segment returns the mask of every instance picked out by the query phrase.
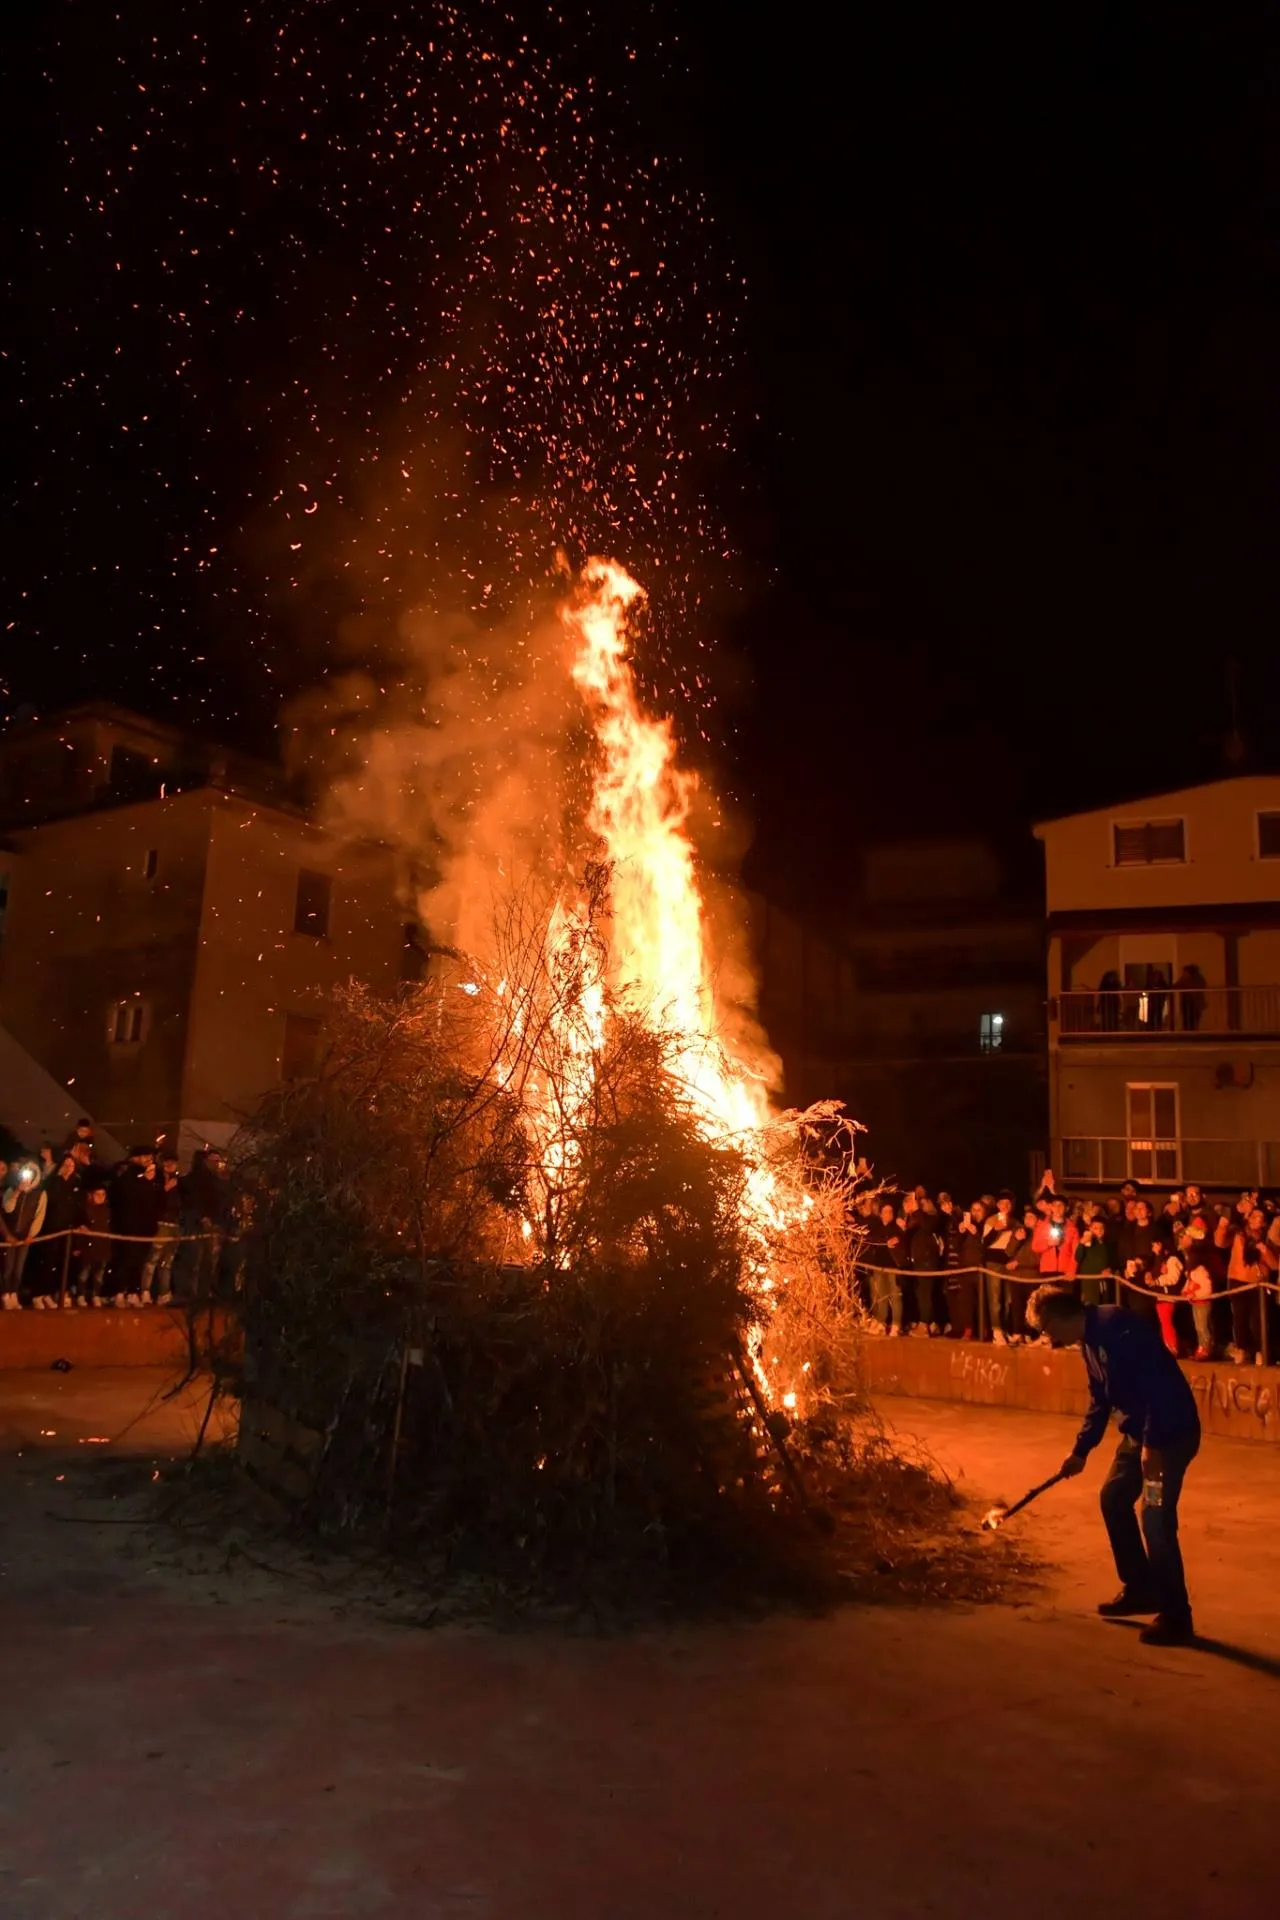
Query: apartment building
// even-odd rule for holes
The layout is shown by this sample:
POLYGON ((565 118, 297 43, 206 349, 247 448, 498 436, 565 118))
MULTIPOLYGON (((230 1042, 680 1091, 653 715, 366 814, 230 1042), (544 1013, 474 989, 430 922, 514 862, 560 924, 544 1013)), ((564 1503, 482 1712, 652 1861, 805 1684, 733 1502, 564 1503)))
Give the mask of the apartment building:
POLYGON ((344 846, 312 827, 284 789, 279 770, 196 742, 181 733, 111 706, 91 706, 10 731, 0 743, 0 893, 5 898, 0 960, 0 1029, 31 1066, 0 1084, 0 1120, 31 1144, 58 1123, 52 1096, 39 1106, 39 1088, 62 1090, 63 1111, 84 1111, 120 1142, 171 1135, 184 1153, 205 1142, 224 1144, 268 1088, 309 1068, 326 1000, 338 983, 354 976, 387 991, 419 961, 399 907, 390 856, 381 846, 344 846))
POLYGON ((1241 775, 1165 793, 1134 804, 1073 814, 1036 826, 1045 854, 1048 921, 1049 1075, 1052 1162, 1068 1179, 1105 1186, 1129 1180, 1165 1187, 1188 1180, 1229 1188, 1280 1184, 1280 776, 1241 775))
POLYGON ((882 1176, 970 1193, 1007 1183, 1021 1187, 1033 1176, 1045 1139, 1043 905, 1038 893, 1012 874, 1003 853, 981 837, 953 837, 880 844, 864 850, 853 889, 817 925, 771 908, 755 916, 762 1018, 786 1066, 788 1096, 800 1103, 826 1095, 838 1096, 868 1129, 866 1148, 882 1176))

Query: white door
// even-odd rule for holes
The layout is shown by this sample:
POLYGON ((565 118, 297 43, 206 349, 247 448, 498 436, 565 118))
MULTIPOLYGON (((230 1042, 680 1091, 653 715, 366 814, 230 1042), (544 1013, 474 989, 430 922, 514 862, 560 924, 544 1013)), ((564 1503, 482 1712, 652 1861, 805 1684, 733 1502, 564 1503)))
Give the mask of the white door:
POLYGON ((1131 1083, 1126 1086, 1127 1109, 1128 1173, 1132 1181, 1177 1184, 1181 1181, 1180 1160, 1179 1089, 1177 1083, 1131 1083))

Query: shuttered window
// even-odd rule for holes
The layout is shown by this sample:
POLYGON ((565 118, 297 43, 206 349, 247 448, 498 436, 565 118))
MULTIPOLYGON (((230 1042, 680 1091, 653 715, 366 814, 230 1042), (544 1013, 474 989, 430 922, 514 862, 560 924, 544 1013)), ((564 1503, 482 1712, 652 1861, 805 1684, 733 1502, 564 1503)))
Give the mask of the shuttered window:
POLYGON ((327 937, 329 931, 332 890, 332 882, 329 876, 312 870, 303 869, 299 873, 295 907, 294 931, 320 938, 327 937))
POLYGON ((1185 821, 1178 820, 1118 824, 1114 826, 1114 864, 1119 867, 1164 863, 1185 862, 1185 821))
POLYGON ((316 1017, 293 1014, 285 1014, 281 1069, 281 1078, 286 1083, 311 1076, 315 1074, 321 1023, 316 1017))

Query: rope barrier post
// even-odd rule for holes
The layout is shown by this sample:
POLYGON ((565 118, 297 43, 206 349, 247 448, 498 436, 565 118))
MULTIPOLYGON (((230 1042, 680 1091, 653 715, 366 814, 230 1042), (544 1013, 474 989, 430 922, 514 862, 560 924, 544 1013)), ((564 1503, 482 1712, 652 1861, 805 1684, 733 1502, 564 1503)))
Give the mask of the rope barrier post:
POLYGON ((67 1301, 72 1238, 71 1234, 67 1233, 64 1237, 64 1247, 58 1303, 59 1309, 65 1309, 67 1301))
POLYGON ((980 1265, 977 1271, 977 1293, 978 1297, 977 1318, 977 1339, 981 1344, 985 1339, 986 1297, 987 1280, 985 1268, 980 1265))
POLYGON ((1263 1366, 1270 1366, 1268 1315, 1268 1289, 1265 1283, 1260 1283, 1258 1287, 1260 1344, 1263 1366))

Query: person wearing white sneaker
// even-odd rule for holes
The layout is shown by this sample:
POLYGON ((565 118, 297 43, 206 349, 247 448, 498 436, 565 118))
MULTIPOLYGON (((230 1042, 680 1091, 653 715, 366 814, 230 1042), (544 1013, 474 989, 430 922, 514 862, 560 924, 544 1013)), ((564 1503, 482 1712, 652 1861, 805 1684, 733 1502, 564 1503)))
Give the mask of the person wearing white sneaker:
POLYGON ((41 1232, 46 1209, 46 1198, 41 1181, 41 1169, 37 1162, 28 1160, 15 1163, 8 1171, 8 1179, 0 1199, 0 1243, 4 1243, 5 1280, 9 1290, 17 1292, 21 1301, 31 1241, 41 1232))
POLYGON ((901 1284, 897 1269, 901 1238, 896 1219, 896 1209, 893 1201, 883 1201, 879 1208, 877 1217, 869 1222, 862 1249, 870 1281, 871 1311, 877 1325, 890 1334, 900 1333, 903 1307, 901 1284))

